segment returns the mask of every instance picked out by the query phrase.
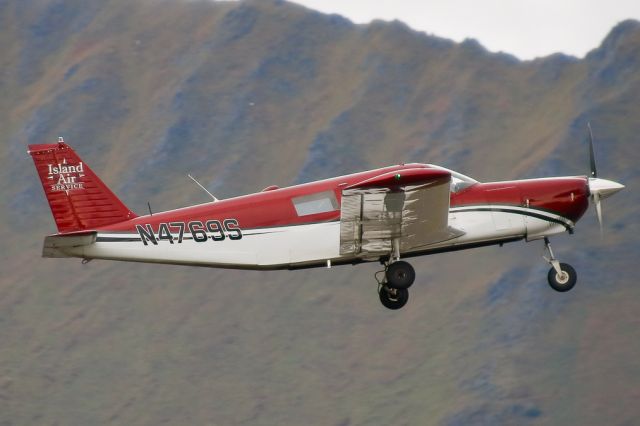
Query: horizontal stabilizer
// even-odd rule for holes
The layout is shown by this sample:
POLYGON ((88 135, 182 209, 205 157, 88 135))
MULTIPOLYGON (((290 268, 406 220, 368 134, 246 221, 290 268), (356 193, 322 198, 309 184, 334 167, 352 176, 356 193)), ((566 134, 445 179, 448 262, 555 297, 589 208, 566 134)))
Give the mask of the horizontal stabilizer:
POLYGON ((42 257, 54 258, 75 257, 67 253, 71 249, 75 249, 95 243, 97 236, 97 231, 91 231, 89 232, 80 232, 65 234, 58 234, 45 237, 43 249, 42 257))

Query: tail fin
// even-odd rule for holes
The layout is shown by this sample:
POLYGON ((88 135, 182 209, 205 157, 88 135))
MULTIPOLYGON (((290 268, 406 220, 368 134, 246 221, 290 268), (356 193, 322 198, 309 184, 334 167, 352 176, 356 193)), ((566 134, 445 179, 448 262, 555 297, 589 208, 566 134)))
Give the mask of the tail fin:
POLYGON ((60 137, 59 142, 55 144, 47 144, 29 145, 29 153, 33 159, 58 229, 58 233, 66 233, 87 230, 135 218, 135 214, 123 204, 99 178, 60 137))

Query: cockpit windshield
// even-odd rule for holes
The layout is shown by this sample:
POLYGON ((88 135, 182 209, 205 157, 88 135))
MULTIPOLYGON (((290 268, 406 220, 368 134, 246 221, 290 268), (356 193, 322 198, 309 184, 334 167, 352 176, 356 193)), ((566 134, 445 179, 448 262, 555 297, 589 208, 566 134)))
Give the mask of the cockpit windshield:
POLYGON ((450 191, 453 193, 457 193, 479 182, 467 176, 449 169, 436 165, 428 164, 428 166, 439 169, 447 171, 451 173, 451 186, 450 191))

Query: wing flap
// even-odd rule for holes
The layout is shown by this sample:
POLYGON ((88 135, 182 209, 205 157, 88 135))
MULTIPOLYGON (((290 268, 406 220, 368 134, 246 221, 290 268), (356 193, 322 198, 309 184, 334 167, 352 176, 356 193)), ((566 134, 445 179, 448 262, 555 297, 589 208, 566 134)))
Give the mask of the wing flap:
POLYGON ((377 255, 390 253, 395 239, 399 240, 401 251, 407 251, 460 236, 464 233, 448 226, 450 187, 451 176, 448 171, 437 169, 409 169, 384 174, 351 186, 343 190, 341 217, 340 254, 377 255))

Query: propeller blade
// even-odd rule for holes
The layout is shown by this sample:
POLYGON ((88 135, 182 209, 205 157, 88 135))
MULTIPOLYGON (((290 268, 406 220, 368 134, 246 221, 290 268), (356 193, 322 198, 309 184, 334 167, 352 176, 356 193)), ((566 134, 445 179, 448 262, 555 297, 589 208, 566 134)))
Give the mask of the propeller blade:
POLYGON ((590 122, 587 123, 589 138, 590 171, 591 175, 588 179, 588 183, 590 195, 595 207, 600 229, 601 237, 603 237, 603 223, 602 200, 611 196, 626 187, 618 182, 597 178, 597 173, 594 149, 594 138, 590 122))
POLYGON ((592 128, 591 127, 590 122, 587 123, 589 134, 589 145, 590 161, 590 165, 591 177, 596 178, 597 176, 596 164, 595 159, 594 149, 592 128))
POLYGON ((595 206, 598 220, 600 226, 601 234, 603 236, 603 223, 602 200, 611 196, 625 188, 625 186, 617 182, 598 178, 589 178, 588 182, 591 199, 595 206))
POLYGON ((602 206, 600 194, 596 193, 593 196, 595 206, 598 220, 599 223, 601 236, 603 236, 603 219, 602 206))

